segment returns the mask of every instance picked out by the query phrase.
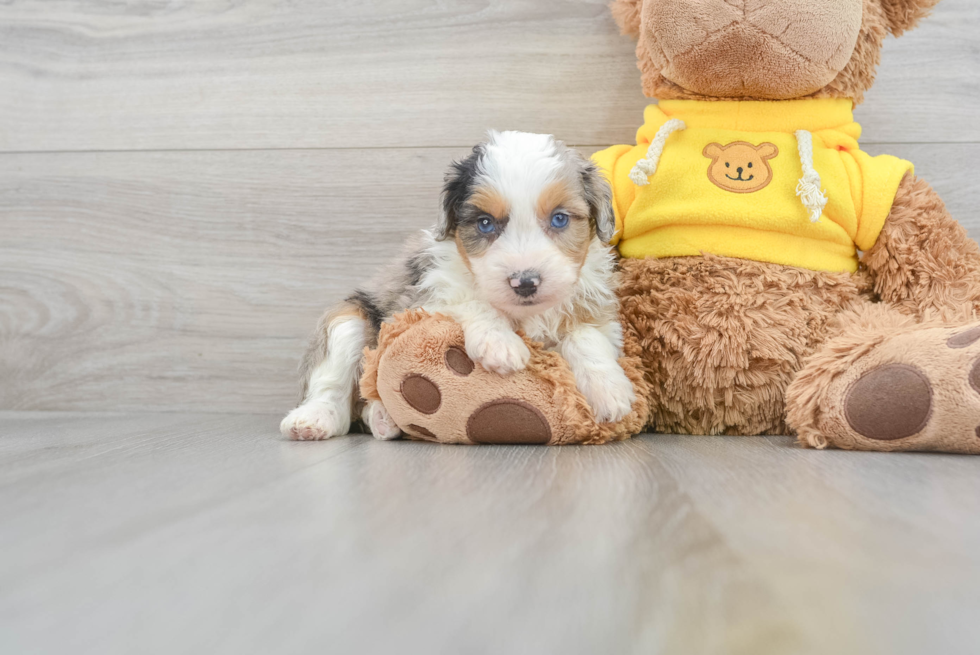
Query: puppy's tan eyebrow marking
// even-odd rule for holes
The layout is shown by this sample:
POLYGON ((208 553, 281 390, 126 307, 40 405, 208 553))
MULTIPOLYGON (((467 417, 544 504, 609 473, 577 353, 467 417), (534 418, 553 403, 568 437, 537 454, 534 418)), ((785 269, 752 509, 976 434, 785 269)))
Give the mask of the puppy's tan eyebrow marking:
POLYGON ((537 216, 542 223, 549 222, 554 211, 559 208, 578 220, 571 221, 566 228, 558 230, 547 230, 549 236, 560 250, 581 268, 587 258, 592 234, 592 228, 588 220, 589 212, 587 201, 566 181, 557 181, 544 188, 540 194, 536 206, 537 216))
POLYGON ((558 181, 548 185, 539 196, 536 208, 537 216, 543 220, 549 218, 555 209, 562 208, 575 216, 582 217, 588 216, 588 206, 580 196, 569 188, 568 184, 562 181, 558 181))
POLYGON ((508 216, 510 212, 510 207, 508 202, 501 194, 491 187, 477 187, 474 190, 468 202, 480 210, 490 215, 499 220, 508 216))

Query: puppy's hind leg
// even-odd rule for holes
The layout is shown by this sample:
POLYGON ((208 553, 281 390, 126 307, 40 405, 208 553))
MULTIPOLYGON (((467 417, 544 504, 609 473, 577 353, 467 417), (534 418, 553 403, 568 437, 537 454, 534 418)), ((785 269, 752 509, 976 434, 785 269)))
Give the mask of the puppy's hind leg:
POLYGON ((371 327, 357 306, 345 305, 321 318, 314 341, 304 361, 306 371, 303 402, 283 419, 279 428, 285 438, 296 440, 323 440, 349 432, 362 355, 371 327))
POLYGON ((369 400, 364 406, 361 414, 362 422, 369 428, 376 439, 383 440, 388 440, 395 439, 401 436, 401 431, 386 410, 381 402, 376 400, 369 400))

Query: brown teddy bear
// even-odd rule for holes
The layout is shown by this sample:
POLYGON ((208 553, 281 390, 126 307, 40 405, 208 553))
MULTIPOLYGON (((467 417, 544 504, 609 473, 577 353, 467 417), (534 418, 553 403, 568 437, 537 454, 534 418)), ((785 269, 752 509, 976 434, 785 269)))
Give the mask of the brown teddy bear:
POLYGON ((621 315, 627 347, 623 363, 640 399, 622 426, 595 426, 560 359, 535 347, 530 369, 510 381, 482 372, 459 376, 446 353, 461 344, 461 334, 447 319, 416 314, 386 326, 378 349, 369 354, 362 392, 383 400, 396 422, 411 436, 450 442, 598 442, 627 436, 645 425, 659 432, 701 434, 795 434, 804 446, 872 450, 933 450, 980 454, 980 325, 972 324, 980 307, 980 248, 950 216, 934 189, 914 175, 912 164, 890 156, 872 157, 860 150, 852 109, 872 84, 886 34, 901 35, 925 15, 938 0, 614 0, 611 9, 624 32, 638 39, 636 50, 645 93, 660 102, 648 107, 635 144, 615 146, 593 156, 612 184, 621 267, 621 315), (421 369, 445 398, 428 414, 405 398, 403 380, 421 369))

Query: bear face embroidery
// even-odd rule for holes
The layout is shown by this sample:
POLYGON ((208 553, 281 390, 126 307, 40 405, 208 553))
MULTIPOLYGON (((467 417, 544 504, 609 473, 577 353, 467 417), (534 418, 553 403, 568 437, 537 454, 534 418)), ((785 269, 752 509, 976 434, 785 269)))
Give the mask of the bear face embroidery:
POLYGON ((777 146, 767 142, 756 146, 744 141, 737 141, 724 146, 717 143, 710 144, 704 148, 703 155, 713 160, 708 170, 708 179, 721 189, 736 193, 752 193, 765 188, 770 182, 773 175, 769 160, 775 158, 779 152, 777 146))

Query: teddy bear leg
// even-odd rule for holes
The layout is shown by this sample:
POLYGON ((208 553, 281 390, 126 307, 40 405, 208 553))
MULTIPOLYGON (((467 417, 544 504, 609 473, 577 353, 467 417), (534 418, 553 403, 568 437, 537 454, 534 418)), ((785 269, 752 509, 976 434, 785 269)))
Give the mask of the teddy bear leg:
MULTIPOLYGON (((447 317, 416 311, 397 317, 393 323, 382 327, 377 349, 366 353, 360 393, 368 400, 361 417, 378 437, 398 431, 411 438, 448 443, 477 444, 543 444, 598 443, 627 437, 642 429, 648 412, 644 394, 635 402, 632 412, 618 424, 596 424, 566 362, 556 353, 542 350, 539 345, 526 341, 532 355, 526 369, 503 376, 486 370, 466 355, 462 327, 447 317)), ((625 357, 621 360, 630 380, 644 388, 638 357, 625 357)))
POLYGON ((829 341, 810 358, 787 390, 787 423, 795 430, 801 443, 806 446, 881 451, 937 451, 980 455, 980 322, 953 328, 939 324, 924 325, 888 306, 874 305, 854 314, 841 335, 829 341))

